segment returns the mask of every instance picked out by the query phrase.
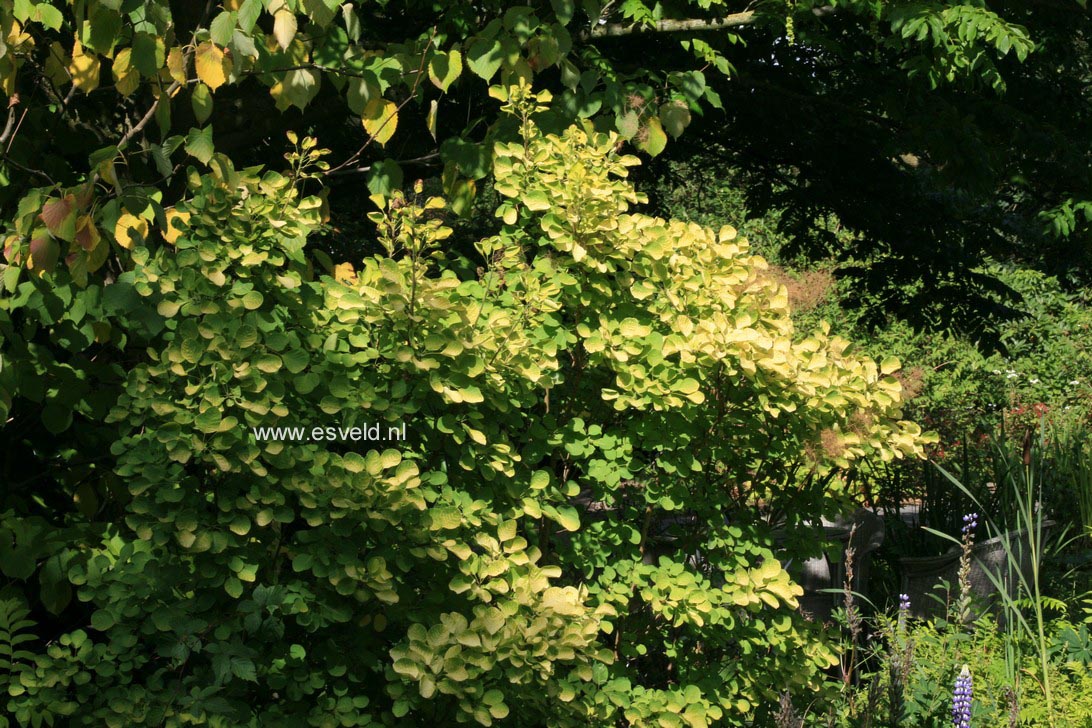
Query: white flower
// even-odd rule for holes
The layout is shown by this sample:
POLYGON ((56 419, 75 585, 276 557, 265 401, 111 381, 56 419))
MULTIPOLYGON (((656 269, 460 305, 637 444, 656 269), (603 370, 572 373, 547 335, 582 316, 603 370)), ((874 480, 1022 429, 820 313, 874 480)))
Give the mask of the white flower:
POLYGON ((994 371, 993 369, 993 374, 998 375, 1002 372, 996 368, 994 371))
POLYGON ((1008 370, 1006 378, 1009 379, 1017 378, 1018 374, 1012 370, 1008 370))
POLYGON ((1029 380, 1030 385, 1031 384, 1038 384, 1040 380, 1037 378, 1033 378, 1029 380))
POLYGON ((1069 382, 1069 385, 1074 386, 1080 385, 1080 381, 1078 380, 1073 380, 1069 382))

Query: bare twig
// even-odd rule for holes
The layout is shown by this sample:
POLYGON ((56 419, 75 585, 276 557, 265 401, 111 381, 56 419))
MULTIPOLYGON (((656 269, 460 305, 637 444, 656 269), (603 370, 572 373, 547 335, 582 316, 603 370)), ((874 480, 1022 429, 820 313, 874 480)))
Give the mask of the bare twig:
MULTIPOLYGON (((358 167, 346 169, 340 169, 327 173, 328 175, 337 176, 369 172, 372 168, 372 164, 358 167)), ((433 152, 428 154, 410 159, 402 160, 393 160, 400 165, 405 165, 429 161, 439 157, 439 152, 433 152)))
POLYGON ((14 93, 11 97, 8 104, 9 112, 8 119, 2 132, 0 132, 0 144, 6 144, 12 138, 15 128, 15 121, 16 113, 20 100, 18 93, 14 93))
POLYGON ((25 118, 29 110, 29 107, 24 107, 14 131, 5 148, 4 154, 6 157, 10 150, 13 142, 18 133, 25 118))

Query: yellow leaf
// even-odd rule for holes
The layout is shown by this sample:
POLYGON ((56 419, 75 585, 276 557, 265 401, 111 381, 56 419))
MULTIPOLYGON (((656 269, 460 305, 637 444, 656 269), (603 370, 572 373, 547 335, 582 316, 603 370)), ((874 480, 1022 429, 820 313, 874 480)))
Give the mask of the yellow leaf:
POLYGON ((125 48, 118 51, 113 60, 112 71, 115 81, 115 89, 123 96, 128 96, 136 90, 140 81, 140 74, 131 61, 131 48, 125 48))
POLYGON ((94 52, 85 53, 82 45, 78 39, 74 43, 71 62, 69 66, 69 72, 72 78, 73 85, 81 89, 86 93, 93 91, 99 84, 101 65, 99 58, 94 52))
POLYGON ((218 47, 210 41, 206 41, 199 46, 195 53, 195 65, 198 78, 214 91, 226 82, 231 66, 230 62, 223 50, 218 47))
POLYGON ((181 48, 176 46, 169 51, 167 59, 167 68, 172 79, 180 84, 185 84, 187 80, 185 70, 185 59, 181 48))
POLYGON ((367 133, 373 137, 381 145, 385 145, 393 135, 397 126, 398 113, 397 106, 392 102, 378 96, 369 101, 365 106, 362 117, 363 125, 367 133))
POLYGON ((17 47, 29 41, 33 46, 32 38, 29 34, 24 32, 22 26, 18 21, 12 20, 10 29, 6 38, 6 45, 13 47, 17 47))
POLYGON ((576 589, 572 587, 549 587, 543 592, 542 605, 547 609, 565 616, 580 616, 584 611, 581 607, 576 589))
POLYGON ((17 65, 12 54, 8 53, 2 58, 0 58, 0 90, 6 95, 10 97, 15 93, 15 83, 16 79, 17 65))
POLYGON ((119 245, 127 249, 131 249, 146 238, 148 233, 148 222, 127 212, 119 217, 115 227, 115 237, 119 245))
POLYGON ((167 223, 166 228, 162 233, 164 239, 170 244, 174 245, 182 233, 182 229, 187 225, 191 215, 189 212, 184 212, 173 209, 168 209, 165 214, 167 223))
POLYGON ((776 577, 781 573, 782 568, 779 562, 774 559, 767 559, 753 572, 756 580, 767 581, 776 577))
POLYGON ((282 8, 275 13, 273 34, 278 44, 282 50, 287 50, 295 37, 297 30, 297 20, 295 14, 286 8, 282 8))
POLYGON ((351 282, 355 281, 356 277, 355 271, 351 263, 345 262, 335 266, 334 273, 335 280, 342 282, 351 282))

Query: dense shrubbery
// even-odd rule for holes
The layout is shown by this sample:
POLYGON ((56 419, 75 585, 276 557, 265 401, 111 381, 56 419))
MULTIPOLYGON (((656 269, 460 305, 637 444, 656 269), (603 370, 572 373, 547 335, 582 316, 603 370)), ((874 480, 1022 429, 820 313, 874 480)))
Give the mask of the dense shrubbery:
MULTIPOLYGON (((794 613, 796 588, 774 555, 768 518, 799 522, 835 508, 848 494, 841 475, 854 461, 920 455, 920 429, 899 418, 897 363, 850 356, 840 338, 795 335, 785 291, 736 234, 627 212, 640 198, 620 176, 637 160, 615 153, 615 138, 574 127, 560 136, 542 135, 531 120, 535 99, 523 85, 506 106, 519 117, 523 139, 497 146, 495 168, 503 229, 477 245, 485 265, 476 277, 459 279, 442 247, 444 200, 394 193, 374 215, 386 253, 314 278, 303 253, 307 235, 319 225, 320 199, 300 197, 294 187, 316 154, 305 141, 290 175, 235 170, 221 157, 210 175, 191 174, 190 195, 167 214, 166 243, 133 249, 137 267, 116 282, 154 324, 146 355, 133 363, 110 421, 117 423, 118 524, 101 524, 96 542, 54 544, 54 557, 89 618, 42 651, 13 660, 9 706, 19 718, 66 715, 89 724, 367 724, 455 716, 485 724, 511 716, 519 724, 581 725, 624 717, 632 723, 738 724, 769 713, 782 689, 812 687, 835 658, 818 633, 794 613), (405 423, 409 439, 394 449, 255 441, 252 426, 405 423)), ((49 278, 20 283, 39 291, 49 278)))
POLYGON ((863 648, 868 623, 855 607, 844 614, 849 641, 801 611, 787 569, 822 551, 818 519, 863 504, 885 507, 891 529, 878 575, 892 593, 895 557, 944 545, 920 529, 911 544, 893 510, 917 498, 926 523, 949 532, 976 496, 1002 525, 1018 510, 992 491, 1043 423, 1055 429, 1041 501, 1070 537, 1092 520, 1092 449, 1085 434, 1092 366, 1081 260, 1059 257, 1055 248, 1087 238, 1087 17, 1061 7, 987 9, 979 3, 761 3, 743 10, 721 0, 379 3, 332 0, 0 0, 0 209, 4 209, 0 286, 0 724, 129 725, 794 725, 793 703, 815 695, 807 720, 875 723, 885 688, 890 723, 943 724, 959 660, 977 648, 975 721, 1004 722, 1003 688, 1014 687, 1026 722, 1050 721, 1029 677, 1053 685, 1054 713, 1087 711, 1086 549, 1060 549, 1045 566, 1050 592, 1007 612, 1066 613, 1047 635, 996 634, 993 622, 890 625, 886 644, 915 641, 920 659, 896 686, 883 683, 905 659, 863 648), (399 442, 306 441, 310 429, 367 427, 406 433, 399 442), (960 476, 967 493, 923 465, 923 451, 960 476), (1002 423, 1003 464, 978 441, 1002 423), (257 437, 253 427, 301 427, 300 438, 257 437), (627 146, 659 161, 638 168, 627 146), (286 130, 288 170, 276 173, 286 130))

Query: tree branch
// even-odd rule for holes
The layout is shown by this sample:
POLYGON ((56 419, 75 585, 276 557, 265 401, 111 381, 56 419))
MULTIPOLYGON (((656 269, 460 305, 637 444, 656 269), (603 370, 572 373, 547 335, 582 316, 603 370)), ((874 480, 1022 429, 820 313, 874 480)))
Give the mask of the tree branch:
MULTIPOLYGON (((744 26, 754 23, 759 17, 753 9, 712 19, 674 19, 662 20, 652 25, 616 23, 597 25, 582 34, 583 38, 597 38, 623 36, 635 34, 654 33, 698 32, 711 31, 744 26)), ((812 8, 812 13, 817 17, 823 17, 835 11, 832 5, 812 8)))
POLYGON ((755 21, 755 11, 745 11, 714 19, 675 19, 661 20, 653 25, 616 23, 597 25, 591 28, 585 35, 590 38, 612 37, 648 33, 663 33, 705 31, 748 25, 755 21))
POLYGON ((166 89, 161 91, 161 95, 157 97, 143 117, 121 138, 116 146, 119 153, 125 149, 131 140, 141 132, 154 117, 161 101, 165 98, 169 99, 176 89, 180 86, 179 82, 175 81, 166 89))

